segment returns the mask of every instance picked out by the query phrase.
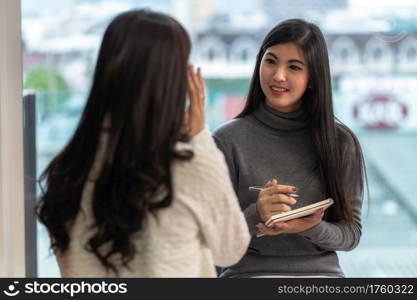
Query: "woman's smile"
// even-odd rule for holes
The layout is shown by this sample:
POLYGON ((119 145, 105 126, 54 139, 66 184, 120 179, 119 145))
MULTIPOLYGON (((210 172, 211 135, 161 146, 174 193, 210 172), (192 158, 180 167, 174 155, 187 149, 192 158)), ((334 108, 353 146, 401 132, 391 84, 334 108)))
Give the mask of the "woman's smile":
POLYGON ((272 85, 271 87, 271 91, 273 95, 277 96, 281 96, 287 94, 285 93, 289 92, 289 89, 285 88, 286 87, 276 86, 272 85))
POLYGON ((298 110, 301 104, 300 100, 307 88, 309 79, 309 70, 302 51, 295 43, 284 43, 275 45, 267 48, 261 62, 259 74, 260 78, 260 84, 265 97, 266 104, 273 109, 282 112, 286 113, 298 110))

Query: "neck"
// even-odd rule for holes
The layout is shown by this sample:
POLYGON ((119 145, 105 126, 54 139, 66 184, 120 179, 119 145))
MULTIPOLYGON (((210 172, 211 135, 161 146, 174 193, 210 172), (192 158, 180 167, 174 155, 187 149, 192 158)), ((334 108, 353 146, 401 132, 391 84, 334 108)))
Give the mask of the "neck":
POLYGON ((257 120, 272 129, 287 132, 291 132, 296 131, 303 130, 307 128, 307 119, 306 112, 302 104, 299 109, 295 111, 289 112, 281 112, 274 109, 269 106, 264 102, 261 102, 258 108, 252 114, 257 120))
POLYGON ((297 111, 301 109, 301 104, 302 104, 300 100, 295 103, 294 105, 285 107, 279 107, 275 106, 266 99, 265 100, 265 105, 269 108, 279 113, 292 113, 297 111))

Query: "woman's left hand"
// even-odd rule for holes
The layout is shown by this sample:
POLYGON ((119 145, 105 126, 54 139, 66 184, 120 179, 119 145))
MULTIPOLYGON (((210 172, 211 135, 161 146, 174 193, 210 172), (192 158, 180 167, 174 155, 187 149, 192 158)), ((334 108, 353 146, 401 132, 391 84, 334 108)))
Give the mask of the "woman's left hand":
POLYGON ((275 223, 272 227, 268 227, 263 223, 259 223, 255 226, 258 228, 258 233, 266 235, 275 235, 282 234, 297 233, 305 231, 315 226, 320 223, 323 217, 324 213, 324 209, 320 209, 314 213, 305 217, 294 219, 284 222, 279 222, 275 223))

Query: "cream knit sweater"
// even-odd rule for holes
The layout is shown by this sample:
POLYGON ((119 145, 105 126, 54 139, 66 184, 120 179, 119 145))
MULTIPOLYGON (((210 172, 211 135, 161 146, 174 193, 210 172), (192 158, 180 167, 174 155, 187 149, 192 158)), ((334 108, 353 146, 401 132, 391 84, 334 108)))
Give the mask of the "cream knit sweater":
MULTIPOLYGON (((194 152, 194 158, 189 161, 174 161, 172 171, 174 191, 174 199, 169 207, 158 210, 155 215, 149 214, 145 220, 143 232, 133 238, 138 253, 130 263, 130 270, 123 268, 119 269, 119 276, 124 277, 216 277, 214 265, 226 267, 237 263, 246 252, 250 237, 245 219, 242 213, 230 181, 228 171, 223 154, 217 148, 208 130, 204 129, 188 143, 178 143, 177 147, 181 149, 188 148, 194 152)), ((107 272, 95 255, 85 250, 84 246, 92 233, 89 229, 93 221, 91 206, 92 194, 95 182, 100 173, 103 157, 108 141, 108 131, 103 131, 94 164, 82 194, 81 209, 71 229, 70 236, 71 240, 69 248, 64 254, 56 253, 62 277, 115 277, 115 273, 107 272)), ((117 263, 118 258, 116 257, 111 261, 117 263)))

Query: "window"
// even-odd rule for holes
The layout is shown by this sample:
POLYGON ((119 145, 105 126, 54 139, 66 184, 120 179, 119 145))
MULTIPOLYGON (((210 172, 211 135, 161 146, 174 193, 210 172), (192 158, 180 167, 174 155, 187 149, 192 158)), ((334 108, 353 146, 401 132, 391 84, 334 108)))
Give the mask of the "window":
MULTIPOLYGON (((402 15, 399 11, 416 11, 417 5, 407 1, 361 1, 357 0, 325 1, 305 1, 305 6, 291 7, 293 1, 258 1, 252 0, 230 1, 238 5, 227 5, 228 0, 186 1, 156 0, 139 1, 129 0, 114 1, 108 0, 22 0, 22 18, 24 77, 24 89, 33 90, 36 96, 37 160, 37 176, 41 173, 49 161, 65 145, 79 118, 88 90, 100 40, 104 29, 112 17, 127 9, 146 6, 172 14, 186 26, 194 42, 192 60, 194 64, 202 66, 207 86, 207 121, 212 129, 234 116, 242 107, 252 73, 256 53, 265 33, 277 23, 288 16, 308 19, 319 25, 326 35, 333 73, 335 111, 338 117, 356 133, 362 145, 366 161, 371 199, 366 199, 363 212, 363 237, 359 247, 351 252, 340 253, 341 264, 348 277, 417 277, 417 203, 414 198, 414 188, 417 182, 417 103, 416 24, 413 19, 402 15), (395 18, 402 27, 393 27, 383 19, 395 18), (233 22, 237 20, 258 20, 253 22, 233 22)), ((43 227, 38 226, 38 277, 58 276, 57 264, 49 251, 49 239, 43 227)))
POLYGON ((409 36, 400 42, 399 49, 398 48, 399 65, 399 69, 403 72, 412 72, 416 70, 417 68, 417 40, 415 37, 409 36))
POLYGON ((337 73, 342 72, 357 72, 360 65, 360 53, 354 41, 354 37, 350 38, 343 35, 338 37, 333 41, 329 45, 330 51, 332 58, 332 70, 337 73))

